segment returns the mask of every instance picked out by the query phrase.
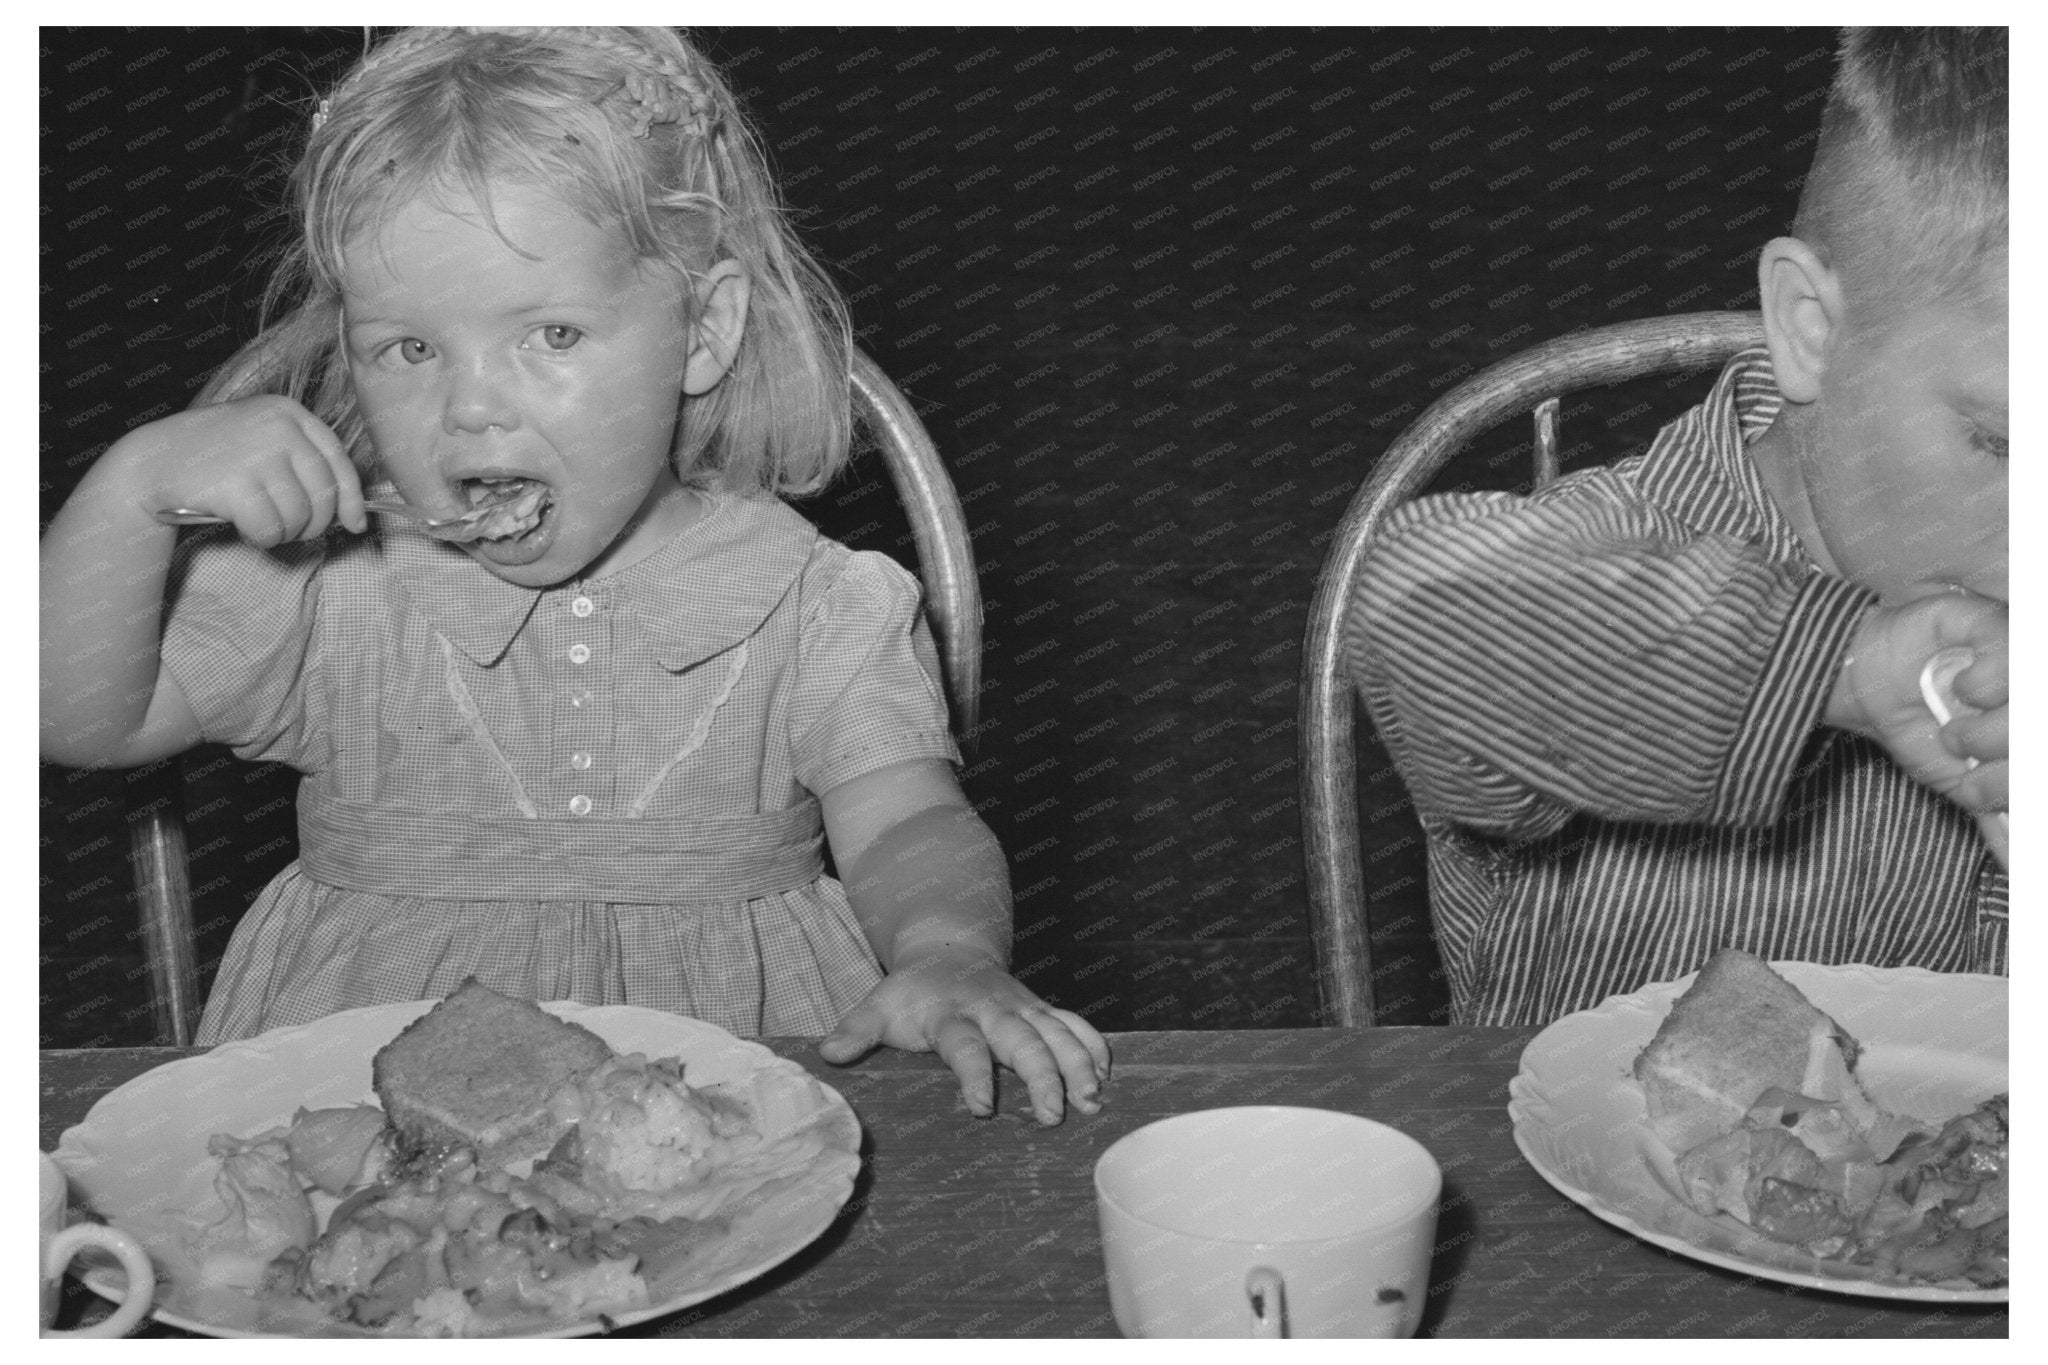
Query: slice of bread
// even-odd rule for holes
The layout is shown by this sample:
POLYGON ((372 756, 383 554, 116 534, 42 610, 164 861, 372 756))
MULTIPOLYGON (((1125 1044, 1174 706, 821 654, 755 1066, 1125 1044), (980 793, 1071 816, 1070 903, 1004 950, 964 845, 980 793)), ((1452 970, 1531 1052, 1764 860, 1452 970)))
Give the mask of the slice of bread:
POLYGON ((1650 1126, 1675 1154, 1734 1131, 1759 1095, 1774 1085, 1820 1101, 1838 1101, 1861 1124, 1877 1114, 1851 1073, 1861 1047, 1852 1036, 1760 958, 1736 948, 1719 950, 1677 1000, 1653 1038, 1634 1062, 1634 1075, 1644 1092, 1650 1126))
POLYGON ((585 1027, 558 1019, 535 1004, 490 990, 471 978, 376 1053, 372 1062, 373 1085, 402 1148, 410 1154, 438 1153, 462 1146, 475 1150, 480 1166, 493 1167, 545 1153, 566 1127, 548 1113, 548 1099, 560 1085, 607 1062, 613 1054, 603 1039, 585 1027))

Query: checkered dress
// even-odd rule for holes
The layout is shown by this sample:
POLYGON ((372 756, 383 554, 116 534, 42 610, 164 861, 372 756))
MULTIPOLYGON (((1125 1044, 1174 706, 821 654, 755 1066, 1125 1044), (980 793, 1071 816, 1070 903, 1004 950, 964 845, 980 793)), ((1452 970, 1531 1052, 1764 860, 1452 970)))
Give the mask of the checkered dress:
POLYGON ((1735 356, 1706 401, 1663 429, 1647 453, 1561 480, 1534 496, 1447 494, 1397 508, 1369 562, 1349 626, 1350 665, 1428 834, 1431 906, 1459 1023, 1535 1024, 1697 968, 1728 943, 1769 958, 2004 973, 2009 885, 1969 816, 1906 776, 1875 743, 1821 726, 1820 717, 1855 623, 1875 596, 1816 567, 1767 494, 1743 446, 1771 425, 1781 404, 1765 351, 1735 356))
POLYGON ((694 1016, 742 1035, 822 1035, 880 979, 880 969, 838 882, 826 874, 818 792, 912 758, 958 761, 915 579, 885 555, 848 551, 776 500, 719 497, 705 516, 652 556, 615 574, 538 591, 503 584, 455 547, 401 530, 263 552, 223 532, 187 540, 174 567, 162 656, 211 738, 252 760, 280 760, 300 769, 300 857, 263 891, 235 932, 204 1014, 199 1041, 211 1043, 370 1004, 439 997, 468 977, 531 998, 642 1005, 694 1016))

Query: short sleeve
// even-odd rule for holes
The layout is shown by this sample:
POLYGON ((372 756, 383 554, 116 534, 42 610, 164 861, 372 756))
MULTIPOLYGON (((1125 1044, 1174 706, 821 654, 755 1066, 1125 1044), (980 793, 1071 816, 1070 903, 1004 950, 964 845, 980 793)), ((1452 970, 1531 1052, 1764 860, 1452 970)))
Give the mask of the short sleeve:
POLYGON ((936 758, 957 765, 961 758, 950 732, 937 654, 915 579, 895 561, 877 552, 854 552, 835 545, 806 573, 806 598, 799 651, 797 692, 790 713, 793 770, 798 782, 819 795, 853 778, 911 759, 936 758))
POLYGON ((318 544, 296 543, 265 551, 225 531, 189 537, 178 545, 167 584, 161 662, 184 692, 207 740, 228 744, 242 759, 284 762, 311 771, 319 727, 310 720, 315 696, 316 616, 323 551, 318 544))

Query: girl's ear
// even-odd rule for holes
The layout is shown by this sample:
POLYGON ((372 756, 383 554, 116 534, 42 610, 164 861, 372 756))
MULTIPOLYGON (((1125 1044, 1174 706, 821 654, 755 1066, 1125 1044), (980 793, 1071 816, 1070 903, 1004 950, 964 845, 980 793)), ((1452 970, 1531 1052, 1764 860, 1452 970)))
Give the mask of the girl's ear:
POLYGON ((700 396, 715 387, 729 370, 740 346, 747 319, 750 294, 750 278, 739 262, 729 259, 716 263, 696 281, 694 329, 685 365, 683 391, 690 396, 700 396))
POLYGON ((1778 237, 1765 244, 1758 264, 1762 317, 1778 389, 1786 401, 1804 404, 1818 399, 1830 347, 1845 324, 1843 294, 1839 275, 1825 264, 1808 244, 1795 237, 1778 237))

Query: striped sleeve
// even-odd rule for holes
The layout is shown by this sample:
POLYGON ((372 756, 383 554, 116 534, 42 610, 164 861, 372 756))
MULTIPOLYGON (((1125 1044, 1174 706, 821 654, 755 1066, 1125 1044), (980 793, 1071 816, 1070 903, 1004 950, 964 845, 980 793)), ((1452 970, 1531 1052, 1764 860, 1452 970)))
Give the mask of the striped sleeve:
POLYGON ((1550 835, 1578 812, 1616 820, 1764 825, 1774 822, 1860 604, 1846 585, 1811 586, 1807 572, 1738 537, 1699 533, 1641 499, 1608 470, 1577 478, 1572 497, 1454 493, 1401 507, 1367 561, 1346 636, 1354 675, 1419 807, 1477 832, 1516 839, 1550 835))
POLYGON ((2009 975, 2008 938, 2009 908, 2009 876, 1991 857, 1985 857, 1982 862, 1977 892, 1976 957, 1971 966, 1976 972, 2009 975))
POLYGON ((1707 820, 1722 824, 1758 824, 1775 820, 1814 730, 1818 727, 1855 626, 1878 599, 1871 592, 1833 575, 1814 574, 1799 588, 1754 689, 1707 820))

